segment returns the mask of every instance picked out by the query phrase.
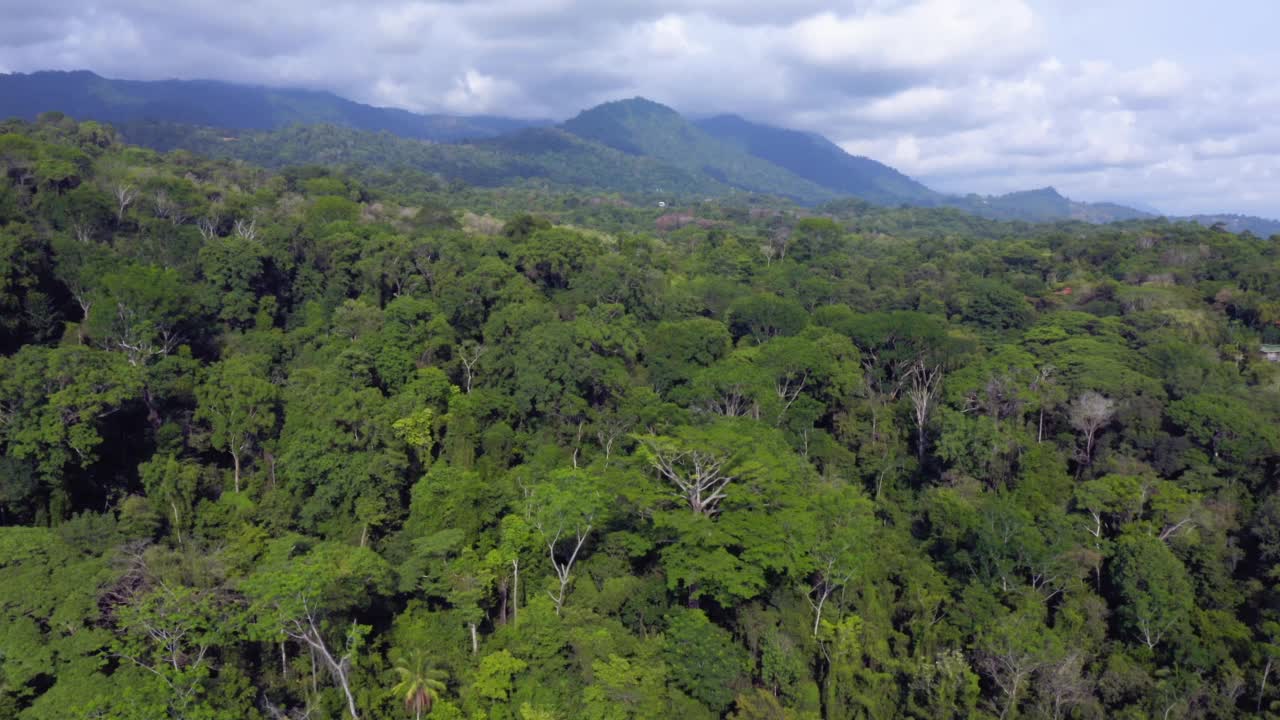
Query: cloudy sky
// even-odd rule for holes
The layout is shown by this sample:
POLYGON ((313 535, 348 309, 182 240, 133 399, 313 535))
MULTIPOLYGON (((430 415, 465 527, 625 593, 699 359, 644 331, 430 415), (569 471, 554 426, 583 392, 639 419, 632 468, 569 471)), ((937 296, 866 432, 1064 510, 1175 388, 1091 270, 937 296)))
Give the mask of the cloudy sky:
POLYGON ((0 0, 0 71, 88 68, 106 76, 135 79, 204 78, 328 89, 360 101, 430 112, 483 113, 562 118, 604 100, 643 95, 692 114, 735 112, 751 119, 821 132, 851 151, 885 161, 941 190, 994 193, 1052 185, 1075 199, 1132 202, 1175 213, 1234 211, 1280 218, 1280 2, 1273 0, 768 0, 121 0, 0 0))

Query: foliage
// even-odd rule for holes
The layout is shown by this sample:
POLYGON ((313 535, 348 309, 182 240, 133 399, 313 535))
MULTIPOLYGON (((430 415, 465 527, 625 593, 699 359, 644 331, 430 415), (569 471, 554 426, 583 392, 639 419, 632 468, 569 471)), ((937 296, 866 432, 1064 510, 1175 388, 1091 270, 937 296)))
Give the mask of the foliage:
MULTIPOLYGON (((1280 242, 1163 220, 1110 225, 997 223, 947 210, 832 203, 820 211, 748 195, 680 197, 680 175, 635 157, 636 176, 605 178, 624 155, 554 129, 467 147, 348 142, 348 131, 308 126, 220 143, 276 166, 327 148, 351 163, 404 148, 406 164, 482 157, 499 176, 514 162, 536 175, 665 188, 666 209, 584 189, 553 191, 548 184, 480 190, 401 170, 260 166, 125 146, 109 128, 56 115, 0 127, 0 561, 0 716, 18 718, 654 718, 1274 717, 1279 707, 1280 370, 1258 351, 1279 332, 1280 242), (571 168, 541 150, 551 144, 608 161, 571 168)), ((595 130, 669 132, 671 119, 653 116, 595 130)))

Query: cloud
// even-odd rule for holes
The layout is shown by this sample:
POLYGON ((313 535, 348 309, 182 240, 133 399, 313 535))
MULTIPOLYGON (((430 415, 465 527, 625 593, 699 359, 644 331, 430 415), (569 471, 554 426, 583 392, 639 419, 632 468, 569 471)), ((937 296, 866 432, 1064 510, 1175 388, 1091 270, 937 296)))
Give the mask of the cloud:
POLYGON ((967 0, 921 0, 848 16, 825 12, 805 19, 789 27, 785 46, 798 57, 810 64, 842 70, 895 70, 931 75, 996 68, 1019 60, 1035 47, 1037 30, 1034 14, 1022 0, 986 0, 978 4, 967 0))
POLYGON ((1087 4, 1087 22, 1073 25, 1064 0, 792 0, 778 4, 727 0, 240 0, 117 0, 109 4, 92 0, 0 1, 0 70, 91 69, 107 76, 143 79, 187 77, 328 89, 356 100, 426 112, 483 113, 562 118, 605 100, 642 94, 691 114, 734 112, 759 120, 823 133, 852 151, 882 160, 947 191, 1000 192, 1052 184, 1072 197, 1131 199, 1181 211, 1228 209, 1280 216, 1280 134, 1268 121, 1280 112, 1280 87, 1274 83, 1274 63, 1238 53, 1220 61, 1184 61, 1182 44, 1140 52, 1146 37, 1132 33, 1133 13, 1099 1, 1087 4))

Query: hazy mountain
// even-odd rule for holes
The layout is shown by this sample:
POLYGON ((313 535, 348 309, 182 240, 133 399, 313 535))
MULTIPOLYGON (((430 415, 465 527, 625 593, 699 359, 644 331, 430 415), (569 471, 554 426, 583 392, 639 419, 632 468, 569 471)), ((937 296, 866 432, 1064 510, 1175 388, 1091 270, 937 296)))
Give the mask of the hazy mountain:
POLYGON ((373 133, 329 125, 296 125, 273 131, 237 131, 169 123, 134 123, 120 127, 125 140, 163 151, 183 149, 211 157, 239 159, 268 167, 317 164, 375 170, 412 171, 479 186, 493 187, 535 181, 560 187, 637 194, 653 194, 658 187, 673 195, 725 195, 732 189, 709 178, 642 156, 635 156, 578 137, 559 128, 529 128, 491 138, 459 143, 430 143, 399 137, 386 132, 373 133))
POLYGON ((240 129, 272 130, 295 124, 328 124, 370 131, 386 131, 403 137, 444 142, 470 138, 490 137, 520 128, 550 123, 489 116, 422 115, 399 109, 381 108, 357 103, 328 92, 294 89, 279 89, 200 80, 128 81, 103 78, 89 71, 51 72, 0 74, 0 118, 13 117, 32 119, 41 112, 56 110, 79 119, 89 119, 116 124, 139 121, 158 121, 240 129))
POLYGON ((1126 206, 1110 203, 1090 203, 1074 201, 1060 194, 1055 188, 1047 187, 1041 189, 1017 192, 996 196, 971 195, 950 197, 943 204, 961 209, 994 219, 1037 222, 1057 220, 1077 220, 1095 223, 1101 223, 1153 217, 1153 215, 1126 206))
MULTIPOLYGON (((132 141, 162 150, 182 148, 222 157, 237 157, 270 166, 303 163, 341 164, 412 170, 489 187, 537 180, 560 186, 628 193, 717 196, 743 191, 781 196, 812 205, 848 196, 881 205, 946 206, 994 219, 1038 222, 1076 220, 1098 223, 1158 216, 1155 212, 1119 204, 1076 202, 1049 188, 992 196, 942 194, 880 162, 851 154, 820 135, 756 123, 735 115, 721 115, 692 122, 671 108, 642 98, 610 102, 584 111, 555 128, 548 122, 489 116, 426 115, 357 103, 327 92, 259 87, 211 81, 130 81, 105 79, 89 71, 0 74, 0 117, 31 118, 49 110, 115 124, 132 141)), ((1183 219, 1268 236, 1280 232, 1280 222, 1236 215, 1206 215, 1183 219)))
POLYGON ((735 145, 753 156, 787 169, 796 175, 842 195, 850 195, 879 204, 941 204, 945 197, 887 165, 865 157, 850 155, 837 145, 821 135, 754 123, 735 115, 720 115, 696 122, 698 126, 713 136, 735 145))
POLYGON ((813 202, 833 198, 839 193, 797 175, 787 169, 751 154, 738 145, 716 138, 669 107, 641 98, 606 103, 583 112, 562 124, 564 129, 580 137, 597 142, 632 155, 650 157, 694 173, 700 173, 718 182, 744 190, 786 196, 805 202, 813 202))
POLYGON ((1221 224, 1223 228, 1231 232, 1239 233, 1247 231, 1264 238, 1280 234, 1280 221, 1251 216, 1247 216, 1235 214, 1227 214, 1205 215, 1201 214, 1182 218, 1196 222, 1208 227, 1221 224))

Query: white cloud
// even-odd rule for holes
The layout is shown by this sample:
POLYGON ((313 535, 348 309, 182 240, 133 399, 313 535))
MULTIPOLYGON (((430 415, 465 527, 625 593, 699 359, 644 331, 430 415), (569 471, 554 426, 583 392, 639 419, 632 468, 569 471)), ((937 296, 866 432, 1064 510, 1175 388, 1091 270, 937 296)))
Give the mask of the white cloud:
POLYGON ((998 66, 1022 57, 1035 46, 1038 32, 1032 10, 1021 0, 987 0, 977 3, 966 0, 922 0, 845 16, 827 12, 804 19, 791 27, 786 37, 786 43, 791 51, 807 62, 837 70, 900 70, 920 72, 949 72, 959 66, 966 70, 998 66))
POLYGON ((500 111, 508 101, 518 95, 519 89, 511 82, 469 68, 461 75, 455 79, 454 85, 444 97, 444 106, 452 112, 460 114, 479 114, 500 111))

